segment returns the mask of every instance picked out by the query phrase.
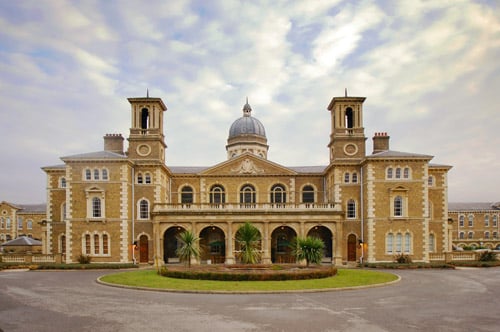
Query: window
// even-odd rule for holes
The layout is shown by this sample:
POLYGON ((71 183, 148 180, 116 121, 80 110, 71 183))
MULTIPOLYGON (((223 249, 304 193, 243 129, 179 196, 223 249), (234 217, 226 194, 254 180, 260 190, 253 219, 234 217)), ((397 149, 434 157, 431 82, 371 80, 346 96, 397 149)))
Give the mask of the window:
POLYGON ((348 219, 352 219, 356 218, 356 205, 355 201, 351 199, 347 203, 347 217, 348 219))
POLYGON ((429 237, 429 252, 434 252, 435 250, 435 236, 434 234, 430 234, 429 237))
POLYGON ((408 254, 409 253, 411 252, 411 234, 407 232, 408 233, 405 233, 404 250, 404 252, 408 254))
POLYGON ((189 204, 193 203, 193 190, 192 188, 188 186, 184 186, 181 190, 181 203, 185 204, 189 204))
POLYGON ((392 169, 391 167, 387 169, 387 177, 388 179, 392 179, 393 175, 393 167, 392 169))
POLYGON ((107 169, 103 169, 102 172, 102 180, 108 180, 108 173, 107 169))
POLYGON ((409 169, 408 167, 405 167, 403 171, 403 177, 406 179, 410 178, 409 177, 409 172, 410 174, 409 169))
POLYGON ((210 203, 212 204, 216 204, 225 203, 225 192, 223 187, 219 185, 216 185, 212 187, 210 191, 210 203))
POLYGON ((145 183, 147 184, 151 184, 151 177, 150 173, 146 173, 145 176, 145 183))
POLYGON ((102 216, 101 209, 101 199, 97 197, 93 197, 95 198, 92 198, 92 217, 96 218, 100 218, 102 216))
POLYGON ((143 199, 139 201, 139 219, 149 219, 149 204, 147 200, 143 199))
POLYGON ((2 217, 0 217, 0 229, 3 229, 4 227, 4 218, 2 217))
POLYGON ((33 228, 33 222, 32 220, 28 220, 26 226, 27 224, 27 229, 30 230, 33 228))
POLYGON ((65 235, 61 235, 60 240, 60 253, 65 253, 66 251, 66 237, 65 235))
POLYGON ((350 181, 350 174, 351 173, 347 172, 344 174, 344 183, 349 183, 350 181))
POLYGON ((469 227, 473 227, 474 216, 473 215, 469 215, 468 218, 468 225, 469 227))
POLYGON ((497 227, 497 219, 498 219, 497 215, 494 215, 492 218, 492 225, 493 227, 497 227))
POLYGON ((357 183, 358 181, 358 176, 356 172, 353 172, 352 175, 352 183, 357 183))
POLYGON ((102 236, 103 246, 103 255, 109 255, 109 251, 108 236, 107 234, 103 234, 102 236))
POLYGON ((60 182, 60 188, 66 188, 66 181, 65 177, 61 177, 60 182))
POLYGON ((255 203, 256 201, 256 193, 254 187, 250 185, 247 185, 243 187, 240 192, 240 203, 255 203))
POLYGON ((459 235, 459 239, 464 239, 465 237, 465 236, 464 232, 460 232, 459 235))
POLYGON ((346 110, 345 115, 346 128, 353 128, 354 126, 354 116, 352 108, 348 107, 346 110))
POLYGON ((100 241, 99 236, 98 234, 94 234, 94 255, 98 255, 100 254, 99 247, 99 243, 100 241))
POLYGON ((279 184, 275 184, 271 189, 270 199, 271 203, 286 203, 286 192, 284 186, 283 186, 279 184))
POLYGON ((141 129, 148 129, 149 127, 149 112, 147 108, 143 108, 141 111, 141 129))
POLYGON ((468 239, 473 239, 473 234, 475 233, 471 232, 468 232, 468 239))
POLYGON ((489 215, 485 215, 484 218, 484 225, 485 227, 489 227, 489 215))
POLYGON ((99 180, 100 176, 99 175, 100 173, 98 169, 94 169, 94 180, 99 180))
POLYGON ((484 237, 485 239, 489 239, 490 237, 490 232, 486 231, 485 233, 484 231, 484 237))
POLYGON ((464 225, 465 217, 462 215, 460 215, 459 218, 459 225, 460 227, 464 227, 464 225))
POLYGON ((20 217, 18 217, 18 229, 20 229, 20 231, 23 227, 23 219, 20 217))
POLYGON ((428 186, 434 186, 434 178, 433 176, 429 176, 428 179, 428 186))
POLYGON ((305 203, 314 203, 314 189, 312 186, 308 185, 306 186, 304 186, 302 192, 302 202, 305 203))
POLYGON ((91 173, 90 169, 86 169, 85 172, 85 178, 87 181, 91 180, 91 173))
POLYGON ((393 252, 393 237, 394 237, 392 233, 388 233, 386 237, 386 252, 392 254, 393 252))
POLYGON ((7 217, 6 220, 6 229, 10 229, 11 227, 11 221, 10 217, 7 217))
POLYGON ((398 179, 402 178, 401 177, 401 168, 397 167, 399 168, 396 168, 395 174, 395 178, 398 179))
POLYGON ((143 182, 143 177, 142 173, 138 173, 137 178, 137 182, 138 184, 142 184, 143 182))
POLYGON ((90 255, 91 253, 91 239, 90 234, 86 234, 84 238, 85 244, 85 253, 86 255, 90 255))
POLYGON ((497 239, 498 238, 498 234, 496 231, 492 233, 494 239, 497 239))
POLYGON ((403 215, 403 200, 401 196, 396 196, 394 199, 394 216, 397 217, 402 217, 403 215))
POLYGON ((396 251, 397 253, 401 253, 402 251, 402 235, 401 233, 397 233, 396 236, 396 251))

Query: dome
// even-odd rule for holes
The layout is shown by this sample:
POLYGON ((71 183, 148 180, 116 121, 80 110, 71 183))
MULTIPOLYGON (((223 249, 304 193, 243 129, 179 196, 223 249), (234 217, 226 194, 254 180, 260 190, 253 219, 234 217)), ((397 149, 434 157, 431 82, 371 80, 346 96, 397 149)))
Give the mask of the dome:
POLYGON ((248 102, 243 106, 243 116, 238 119, 234 121, 230 128, 229 133, 229 139, 237 136, 244 135, 257 135, 266 138, 265 129, 262 123, 256 118, 251 116, 252 109, 248 102))

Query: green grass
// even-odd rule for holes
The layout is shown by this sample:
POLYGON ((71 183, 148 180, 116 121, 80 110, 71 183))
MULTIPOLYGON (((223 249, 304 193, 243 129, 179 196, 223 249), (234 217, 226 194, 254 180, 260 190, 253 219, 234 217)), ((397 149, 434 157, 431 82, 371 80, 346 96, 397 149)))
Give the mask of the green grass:
POLYGON ((378 271, 339 269, 337 276, 328 278, 308 280, 270 281, 222 281, 200 280, 193 280, 169 278, 158 275, 155 270, 145 270, 119 273, 107 275, 100 278, 103 282, 129 286, 173 290, 202 291, 254 292, 288 291, 301 290, 330 289, 372 285, 394 281, 398 279, 397 275, 378 271))

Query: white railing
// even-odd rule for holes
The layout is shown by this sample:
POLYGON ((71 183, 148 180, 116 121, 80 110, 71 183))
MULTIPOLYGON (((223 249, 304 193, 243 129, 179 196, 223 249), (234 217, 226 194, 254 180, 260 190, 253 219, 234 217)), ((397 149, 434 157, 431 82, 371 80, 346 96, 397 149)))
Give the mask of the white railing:
POLYGON ((164 203, 162 204, 156 204, 154 210, 155 212, 164 211, 179 211, 183 210, 188 211, 211 211, 248 210, 285 211, 316 210, 324 210, 326 211, 339 210, 341 205, 333 203, 184 203, 174 204, 164 203))
POLYGON ((23 255, 3 255, 2 258, 2 262, 11 263, 24 263, 25 261, 25 256, 23 255))
POLYGON ((55 255, 34 255, 32 258, 32 262, 37 263, 54 263, 56 260, 54 256, 55 255))

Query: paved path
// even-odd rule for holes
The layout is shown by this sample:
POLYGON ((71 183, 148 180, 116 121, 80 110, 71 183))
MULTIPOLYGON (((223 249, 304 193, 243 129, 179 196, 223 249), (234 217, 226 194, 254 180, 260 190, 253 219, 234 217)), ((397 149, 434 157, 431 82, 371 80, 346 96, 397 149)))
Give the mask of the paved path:
POLYGON ((170 293, 116 288, 97 284, 96 277, 110 272, 102 271, 33 272, 0 272, 0 329, 6 332, 27 331, 141 331, 337 331, 500 331, 500 268, 482 269, 436 270, 407 270, 397 271, 402 278, 401 282, 388 286, 375 288, 318 293, 309 293, 257 295, 222 295, 170 293))

